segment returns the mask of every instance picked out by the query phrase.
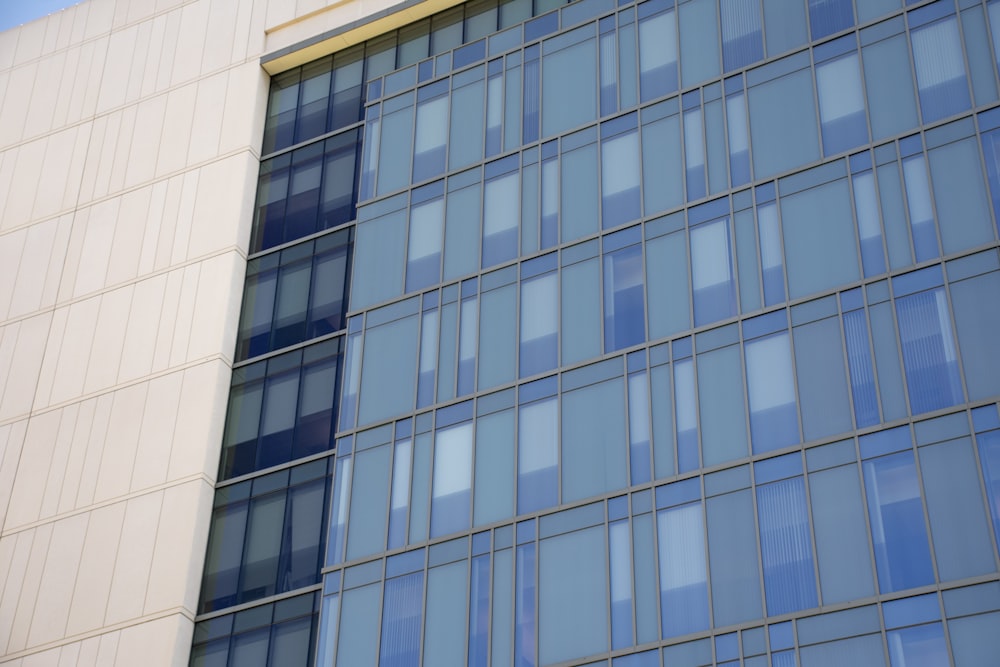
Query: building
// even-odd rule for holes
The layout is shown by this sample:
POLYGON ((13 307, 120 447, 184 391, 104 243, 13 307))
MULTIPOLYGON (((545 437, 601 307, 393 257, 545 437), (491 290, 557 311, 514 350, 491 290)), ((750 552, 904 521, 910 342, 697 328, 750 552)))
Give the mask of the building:
POLYGON ((796 665, 995 666, 1000 652, 1000 349, 1000 88, 1000 3, 971 0, 733 0, 382 2, 306 0, 93 0, 0 35, 0 661, 0 665, 401 665, 672 667, 796 665))

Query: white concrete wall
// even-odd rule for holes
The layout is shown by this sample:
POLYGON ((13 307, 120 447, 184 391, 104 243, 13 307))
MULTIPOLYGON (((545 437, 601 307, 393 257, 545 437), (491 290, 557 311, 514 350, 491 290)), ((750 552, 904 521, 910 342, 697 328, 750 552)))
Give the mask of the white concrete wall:
POLYGON ((267 4, 264 0, 92 0, 0 35, 0 664, 6 666, 187 665, 204 554, 245 266, 268 81, 258 62, 264 47, 267 4))
MULTIPOLYGON (((187 664, 208 529, 244 275, 268 83, 261 56, 391 7, 400 0, 86 0, 82 4, 0 34, 0 663, 3 667, 182 666, 187 664)), ((429 0, 394 17, 400 25, 458 0, 429 0)), ((328 47, 335 48, 364 39, 363 29, 328 47)))

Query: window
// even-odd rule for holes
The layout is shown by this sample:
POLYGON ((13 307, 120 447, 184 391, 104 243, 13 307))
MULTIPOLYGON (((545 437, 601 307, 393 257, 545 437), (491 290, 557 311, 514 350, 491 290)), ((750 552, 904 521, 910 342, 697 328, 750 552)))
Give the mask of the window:
POLYGON ((824 151, 825 155, 833 155, 868 141, 867 121, 865 115, 859 61, 856 52, 816 65, 816 73, 824 151))
MULTIPOLYGON (((929 123, 965 110, 970 107, 970 98, 956 17, 951 17, 911 30, 911 41, 923 122, 929 123)), ((915 22, 911 16, 911 26, 915 22)))
MULTIPOLYGON (((482 264, 484 268, 515 258, 518 253, 518 230, 520 201, 518 172, 514 171, 487 180, 485 186, 483 216, 482 264)), ((512 156, 515 161, 505 158, 497 163, 497 169, 517 169, 516 156, 512 156)))
POLYGON ((692 227, 690 231, 691 259, 693 286, 695 326, 701 326, 736 314, 736 298, 733 271, 732 249, 728 217, 692 227))
POLYGON ((784 332, 747 342, 745 352, 750 413, 750 422, 753 451, 757 453, 781 448, 799 442, 796 398, 788 333, 784 332))
POLYGON ((896 299, 896 309, 902 346, 903 359, 912 414, 917 414, 957 404, 963 400, 957 357, 951 326, 951 320, 944 289, 938 288, 896 299))
MULTIPOLYGON (((438 195, 434 199, 411 206, 410 217, 405 288, 407 292, 418 290, 438 283, 441 278, 441 255, 443 239, 444 215, 444 199, 438 195)), ((413 192, 413 198, 419 197, 426 188, 413 192)))
POLYGON ((636 118, 634 114, 620 120, 627 120, 632 129, 616 136, 611 134, 619 129, 620 124, 613 121, 602 126, 602 133, 608 136, 601 143, 601 158, 602 228, 607 229, 616 227, 640 217, 639 137, 635 125, 636 118))
POLYGON ((431 537, 436 537, 469 528, 471 515, 472 451, 473 432, 471 422, 437 431, 435 437, 431 514, 431 537))
POLYGON ((792 454, 755 463, 756 494, 766 601, 768 615, 774 616, 818 606, 816 591, 810 528, 800 454, 792 454))
POLYGON ((420 182, 442 173, 445 167, 446 142, 448 131, 448 86, 446 80, 420 88, 417 92, 416 125, 414 144, 412 182, 420 182))
POLYGON ((384 594, 382 602, 382 626, 379 659, 379 667, 404 667, 419 663, 423 601, 424 573, 420 571, 386 580, 384 586, 384 594))
POLYGON ((841 31, 854 25, 853 9, 851 0, 808 0, 811 35, 813 40, 817 40, 828 35, 841 31))
POLYGON ((522 514, 535 511, 556 505, 558 501, 558 403, 554 397, 521 406, 518 414, 517 491, 517 513, 522 514))
POLYGON ((654 0, 639 5, 640 20, 638 29, 641 102, 651 100, 677 90, 678 86, 677 61, 677 44, 675 14, 674 10, 662 11, 668 6, 665 2, 654 0), (650 15, 658 11, 662 13, 650 15))
POLYGON ((605 353, 634 345, 645 340, 645 332, 642 254, 642 246, 637 244, 604 256, 604 315, 605 353))
POLYGON ((520 352, 519 361, 519 376, 525 377, 551 369, 557 365, 558 341, 557 335, 558 319, 558 276, 555 271, 521 282, 520 352))
POLYGON ((725 72, 740 68, 763 59, 763 44, 760 11, 757 0, 721 0, 721 9, 723 60, 723 68, 725 72))
POLYGON ((657 515, 662 621, 662 637, 667 638, 707 629, 709 624, 707 574, 705 559, 705 526, 701 501, 661 510, 657 515))
POLYGON ((909 434, 905 427, 863 437, 860 443, 869 517, 874 547, 879 589, 883 594, 932 583, 934 579, 923 508, 909 434), (887 455, 877 456, 888 451, 887 455))

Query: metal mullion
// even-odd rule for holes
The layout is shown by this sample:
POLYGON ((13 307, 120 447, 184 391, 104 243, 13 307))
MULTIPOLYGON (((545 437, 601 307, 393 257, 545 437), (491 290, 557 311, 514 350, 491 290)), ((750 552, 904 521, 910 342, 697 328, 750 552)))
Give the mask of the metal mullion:
MULTIPOLYGON (((700 503, 701 516, 704 536, 703 541, 703 553, 706 576, 706 599, 708 611, 708 627, 705 631, 711 633, 715 627, 714 604, 714 583, 712 579, 711 552, 709 541, 708 520, 707 508, 709 499, 706 494, 705 483, 705 475, 700 474, 694 478, 699 480, 699 484, 701 496, 700 503)), ((713 641, 713 654, 714 652, 714 639, 713 641)), ((655 507, 655 496, 654 498, 654 509, 655 507)))
MULTIPOLYGON (((762 611, 764 618, 768 618, 766 580, 764 574, 764 556, 762 548, 762 541, 760 527, 760 519, 757 498, 757 493, 756 472, 755 467, 752 463, 748 466, 750 475, 750 486, 749 490, 751 499, 753 518, 754 536, 758 558, 758 579, 762 611)), ((801 461, 801 449, 799 455, 801 461)))
MULTIPOLYGON (((611 572, 613 568, 611 556, 611 523, 609 519, 608 502, 600 500, 604 516, 602 525, 606 550, 608 555, 607 566, 604 570, 605 598, 605 603, 608 613, 605 635, 607 650, 612 652, 613 648, 613 625, 614 623, 613 596, 611 584, 611 572)), ((634 644, 634 621, 633 623, 633 646, 634 644)), ((626 526, 628 526, 627 519, 626 526)))
MULTIPOLYGON (((418 651, 418 666, 423 665, 426 631, 428 591, 429 587, 429 576, 432 568, 429 565, 429 561, 426 561, 423 569, 422 586, 420 633, 418 651)), ((428 549, 425 553, 430 553, 428 549)))
POLYGON ((788 319, 788 327, 787 332, 789 343, 789 351, 792 370, 792 379, 796 400, 795 399, 799 431, 799 440, 798 445, 801 449, 802 444, 805 440, 804 435, 804 418, 802 413, 801 396, 799 389, 797 361, 795 353, 795 338, 794 334, 797 327, 793 325, 791 314, 791 308, 787 307, 788 319))
POLYGON ((972 116, 976 133, 972 136, 976 141, 982 182, 985 186, 983 191, 987 194, 988 200, 988 204, 987 208, 989 216, 993 223, 993 242, 995 243, 997 239, 997 234, 1000 229, 1000 225, 996 218, 996 212, 992 203, 992 188, 989 177, 989 171, 987 167, 985 156, 985 148, 983 144, 986 134, 981 130, 978 115, 972 116))
MULTIPOLYGON (((890 296, 889 300, 882 303, 889 303, 888 308, 890 312, 897 351, 897 359, 901 372, 903 395, 906 405, 906 414, 904 419, 910 420, 913 416, 909 393, 909 386, 907 369, 903 352, 903 342, 899 325, 896 306, 897 300, 891 278, 886 282, 890 292, 890 296)), ((874 338, 874 333, 869 334, 874 338)))
MULTIPOLYGON (((985 469, 982 463, 982 459, 980 455, 978 438, 980 434, 976 432, 971 416, 971 411, 967 405, 965 410, 970 428, 970 439, 972 443, 973 455, 977 468, 977 476, 980 488, 980 492, 988 528, 987 534, 993 533, 992 527, 993 521, 992 510, 989 500, 989 493, 985 481, 985 469)), ((1000 552, 997 544, 999 538, 990 540, 991 546, 993 550, 995 564, 1000 563, 1000 552)))
POLYGON ((863 507, 863 516, 869 550, 871 573, 874 578, 873 585, 873 596, 877 598, 882 595, 877 561, 875 554, 874 537, 871 526, 870 506, 868 501, 866 481, 864 471, 865 460, 861 459, 860 446, 860 441, 858 437, 852 437, 855 450, 855 461, 841 466, 836 466, 829 469, 834 470, 844 467, 852 467, 858 477, 860 492, 860 497, 863 507))
POLYGON ((812 551, 812 558, 815 589, 817 593, 817 606, 822 608, 824 600, 820 568, 818 542, 814 523, 812 501, 808 467, 805 450, 800 450, 799 456, 803 466, 802 476, 809 533, 810 544, 812 551))
POLYGON ((933 528, 930 520, 927 499, 925 491, 922 468, 920 462, 920 449, 917 445, 912 417, 907 427, 911 440, 911 447, 918 491, 920 495, 921 505, 926 533, 926 540, 931 561, 932 571, 934 579, 930 585, 939 588, 941 580, 939 573, 933 528))

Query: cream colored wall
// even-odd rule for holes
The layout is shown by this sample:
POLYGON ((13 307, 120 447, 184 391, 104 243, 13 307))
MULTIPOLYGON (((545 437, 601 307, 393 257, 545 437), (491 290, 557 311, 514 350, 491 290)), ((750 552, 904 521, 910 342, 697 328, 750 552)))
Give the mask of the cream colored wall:
MULTIPOLYGON (((187 664, 211 508, 245 266, 268 82, 260 57, 392 6, 391 0, 88 0, 81 4, 0 35, 0 664, 4 667, 158 666, 187 664)), ((391 18, 394 23, 408 22, 455 0, 431 0, 391 18)), ((326 52, 366 38, 364 28, 325 44, 326 52)))
POLYGON ((0 35, 0 664, 12 667, 108 665, 150 667, 187 664, 213 492, 245 264, 268 80, 258 62, 264 47, 267 2, 244 0, 91 0, 0 35))

